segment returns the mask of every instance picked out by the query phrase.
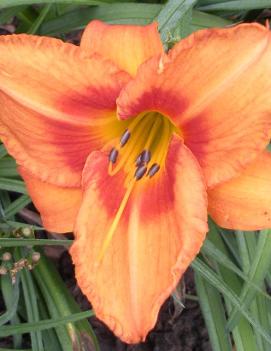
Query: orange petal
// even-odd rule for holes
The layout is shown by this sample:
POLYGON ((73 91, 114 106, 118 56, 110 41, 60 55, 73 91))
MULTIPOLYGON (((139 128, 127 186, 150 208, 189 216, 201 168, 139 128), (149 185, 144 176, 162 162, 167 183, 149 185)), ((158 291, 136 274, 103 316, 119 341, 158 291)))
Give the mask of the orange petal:
POLYGON ((25 169, 23 167, 19 167, 19 171, 26 184, 28 192, 34 204, 40 213, 43 225, 47 230, 60 233, 70 232, 73 231, 75 221, 82 199, 82 192, 80 188, 65 188, 57 186, 41 181, 25 169))
POLYGON ((189 265, 199 251, 207 231, 206 216, 206 198, 202 175, 196 160, 188 149, 180 143, 174 142, 171 146, 165 168, 152 178, 139 181, 133 189, 117 228, 102 260, 98 261, 103 243, 126 191, 124 187, 124 173, 111 177, 107 173, 108 163, 103 153, 96 152, 89 156, 84 172, 85 190, 75 229, 76 241, 70 250, 75 266, 78 283, 84 293, 90 300, 98 317, 104 321, 124 342, 135 343, 145 339, 147 334, 155 324, 161 305, 170 294, 189 265))
POLYGON ((0 137, 6 145, 8 150, 16 159, 18 163, 26 168, 41 179, 62 186, 80 186, 81 172, 88 155, 93 149, 101 147, 112 136, 111 127, 116 123, 115 112, 115 101, 121 88, 128 78, 127 74, 118 70, 113 64, 97 57, 86 59, 80 49, 73 45, 64 43, 56 39, 22 35, 0 36, 0 122, 0 137))
POLYGON ((241 175, 231 180, 219 185, 208 191, 209 199, 209 212, 211 216, 220 226, 231 229, 248 230, 255 230, 271 228, 271 153, 264 152, 244 170, 241 175))
POLYGON ((95 52, 110 59, 118 66, 128 72, 133 76, 135 75, 140 64, 155 55, 163 52, 163 48, 157 28, 157 22, 146 26, 128 25, 109 25, 97 20, 96 20, 89 23, 84 32, 81 41, 81 46, 87 53, 91 54, 95 52))
POLYGON ((268 29, 258 24, 243 24, 233 28, 223 29, 208 29, 193 34, 175 46, 169 54, 154 58, 142 65, 135 80, 131 81, 123 90, 118 101, 119 114, 121 118, 128 118, 144 111, 155 110, 169 116, 181 130, 186 144, 192 151, 197 158, 202 168, 209 186, 215 185, 236 175, 246 163, 250 162, 265 146, 269 139, 271 104, 270 94, 271 88, 271 46, 270 33, 268 29))

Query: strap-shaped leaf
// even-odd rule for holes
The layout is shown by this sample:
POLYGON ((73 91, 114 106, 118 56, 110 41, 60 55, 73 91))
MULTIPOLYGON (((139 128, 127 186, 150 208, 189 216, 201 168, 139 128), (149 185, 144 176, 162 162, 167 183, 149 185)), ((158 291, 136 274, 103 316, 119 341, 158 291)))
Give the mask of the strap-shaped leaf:
POLYGON ((271 5, 271 1, 269 0, 234 0, 232 1, 216 2, 209 4, 205 6, 200 6, 199 8, 200 10, 209 11, 230 11, 251 10, 256 9, 269 8, 271 5))
MULTIPOLYGON (((187 16, 196 2, 196 0, 169 0, 165 6, 162 9, 157 18, 159 25, 159 29, 161 36, 163 42, 167 41, 169 35, 176 27, 181 25, 182 21, 185 26, 190 26, 191 22, 191 15, 190 18, 190 23, 187 23, 187 16)), ((183 32, 184 31, 190 32, 188 29, 182 28, 183 32)))

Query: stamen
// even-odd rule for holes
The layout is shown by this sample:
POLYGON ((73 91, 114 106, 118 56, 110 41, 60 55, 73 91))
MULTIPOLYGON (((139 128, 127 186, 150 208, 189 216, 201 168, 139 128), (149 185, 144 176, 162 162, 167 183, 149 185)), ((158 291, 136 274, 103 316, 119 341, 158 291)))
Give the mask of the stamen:
POLYGON ((154 176, 158 172, 165 162, 174 126, 169 120, 156 111, 143 113, 130 122, 122 134, 118 146, 111 150, 109 157, 110 160, 108 170, 110 176, 113 176, 121 170, 127 174, 124 184, 124 187, 128 189, 131 181, 139 180, 146 175, 150 178, 154 176))
POLYGON ((127 128, 123 134, 120 139, 120 144, 122 148, 126 143, 127 143, 130 138, 131 134, 129 130, 127 128))
POLYGON ((145 145, 145 149, 148 150, 149 150, 152 144, 159 129, 160 125, 162 121, 160 117, 158 115, 155 119, 150 132, 146 143, 145 145))
POLYGON ((135 162, 137 167, 148 163, 150 161, 151 157, 151 152, 148 150, 143 150, 138 156, 136 160, 136 162, 135 162))
POLYGON ((135 184, 135 180, 133 180, 129 185, 129 186, 123 198, 118 210, 106 236, 104 241, 100 252, 99 253, 98 259, 96 265, 100 265, 99 264, 102 260, 107 249, 112 239, 120 220, 124 210, 125 210, 128 201, 134 185, 135 184))
POLYGON ((137 167, 141 165, 142 165, 143 161, 142 163, 142 153, 140 153, 137 158, 135 164, 136 162, 136 165, 137 167))
POLYGON ((138 116, 138 117, 133 119, 132 121, 129 125, 129 130, 131 134, 135 128, 142 120, 146 115, 147 114, 143 113, 138 116))
POLYGON ((166 136, 163 145, 160 147, 163 147, 163 155, 160 161, 158 162, 157 163, 161 165, 163 164, 163 165, 165 164, 168 151, 169 146, 171 141, 172 131, 172 125, 167 121, 165 121, 166 129, 165 134, 166 136))
POLYGON ((122 185, 126 191, 110 227, 106 235, 104 240, 96 262, 96 267, 100 264, 113 237, 117 229, 126 207, 133 189, 137 181, 146 176, 141 182, 148 181, 147 177, 151 178, 164 166, 172 134, 175 130, 173 125, 169 119, 155 111, 153 112, 145 112, 133 119, 130 123, 125 125, 125 129, 119 140, 119 145, 113 148, 109 154, 109 159, 108 172, 111 177, 121 170, 125 176, 124 181, 122 185))
MULTIPOLYGON (((130 153, 126 163, 125 163, 124 167, 124 171, 129 173, 132 169, 134 169, 135 164, 135 160, 138 158, 139 152, 140 150, 144 150, 145 148, 146 139, 148 138, 149 132, 151 128, 153 123, 151 119, 150 118, 146 118, 147 121, 148 119, 148 123, 146 123, 146 125, 144 120, 142 120, 141 124, 145 124, 141 130, 141 126, 138 126, 138 127, 135 131, 132 136, 133 138, 131 143, 132 145, 133 142, 134 146, 130 153)), ((136 166, 142 165, 140 163, 136 166)), ((131 174, 131 175, 133 179, 133 174, 131 174)))
POLYGON ((159 148, 155 156, 156 156, 153 162, 158 164, 159 165, 164 165, 165 160, 166 158, 169 145, 170 141, 170 136, 172 132, 172 129, 169 122, 166 120, 163 121, 164 126, 162 135, 161 140, 159 144, 159 148))
POLYGON ((144 150, 142 153, 142 162, 147 163, 150 161, 151 157, 151 152, 148 150, 144 150))
POLYGON ((136 180, 140 180, 146 173, 147 171, 147 167, 143 165, 144 166, 140 166, 137 168, 135 173, 134 176, 136 180))
POLYGON ((110 152, 109 157, 109 161, 114 164, 116 161, 118 156, 118 152, 119 153, 117 149, 113 148, 110 152))
POLYGON ((159 165, 156 163, 154 163, 150 168, 147 174, 150 178, 154 176, 159 170, 160 169, 160 165, 159 165))
MULTIPOLYGON (((123 166, 126 167, 130 167, 129 162, 129 158, 132 162, 133 158, 133 153, 137 151, 138 145, 142 140, 142 138, 144 135, 144 133, 147 133, 149 129, 149 125, 152 121, 148 118, 144 118, 138 127, 133 135, 133 142, 127 145, 127 149, 125 148, 121 149, 120 151, 124 150, 122 155, 121 153, 120 157, 121 155, 120 160, 112 170, 109 166, 109 174, 112 176, 116 174, 123 166)), ((129 129, 131 132, 130 128, 129 129)))
MULTIPOLYGON (((151 126, 151 130, 149 134, 146 142, 144 148, 145 148, 137 157, 135 162, 137 167, 146 165, 150 160, 151 158, 151 153, 149 150, 153 143, 156 135, 159 129, 161 122, 161 118, 158 116, 156 116, 153 125, 151 126)), ((143 177, 139 178, 140 179, 143 177)))

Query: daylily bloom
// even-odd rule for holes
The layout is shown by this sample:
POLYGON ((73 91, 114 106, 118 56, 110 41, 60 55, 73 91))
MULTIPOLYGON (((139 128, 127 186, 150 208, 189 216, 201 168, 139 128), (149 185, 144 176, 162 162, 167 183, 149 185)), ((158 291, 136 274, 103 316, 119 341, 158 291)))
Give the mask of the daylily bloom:
POLYGON ((207 232, 207 209, 214 220, 223 227, 239 229, 257 229, 270 227, 271 211, 271 156, 265 149, 269 139, 271 120, 271 43, 269 29, 257 24, 245 24, 227 29, 209 29, 192 34, 165 54, 155 23, 147 26, 108 25, 92 20, 83 34, 80 48, 53 38, 24 35, 1 36, 0 41, 0 136, 10 154, 16 159, 20 173, 47 229, 56 232, 75 231, 75 242, 70 251, 74 262, 79 286, 91 302, 97 315, 124 341, 134 343, 144 339, 155 323, 161 305, 170 294, 189 265, 199 251, 207 232))

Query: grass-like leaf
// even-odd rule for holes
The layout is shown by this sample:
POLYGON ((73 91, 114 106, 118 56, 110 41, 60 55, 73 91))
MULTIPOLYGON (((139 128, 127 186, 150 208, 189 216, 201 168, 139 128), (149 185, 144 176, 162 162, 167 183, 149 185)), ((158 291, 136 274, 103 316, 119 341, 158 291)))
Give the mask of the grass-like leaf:
POLYGON ((85 8, 79 8, 63 14, 42 24, 38 33, 45 35, 56 35, 60 33, 65 33, 72 30, 83 29, 92 19, 99 19, 109 23, 134 24, 147 24, 153 21, 153 20, 158 14, 162 7, 160 4, 125 3, 121 4, 118 3, 85 8))
POLYGON ((1 177, 14 177, 18 176, 17 168, 15 160, 8 156, 9 157, 4 157, 1 159, 0 157, 0 173, 1 177))
MULTIPOLYGON (((251 268, 248 275, 249 280, 255 284, 261 286, 271 265, 271 254, 270 256, 271 248, 271 230, 263 230, 258 236, 258 241, 255 253, 254 259, 251 265, 251 268)), ((255 290, 250 288, 249 284, 245 283, 240 298, 241 306, 247 309, 247 308, 255 296, 256 292, 255 290)), ((231 314, 228 323, 228 327, 230 330, 234 328, 240 317, 240 311, 236 307, 231 314)))
MULTIPOLYGON (((50 328, 52 329, 47 329, 42 331, 43 341, 45 350, 62 351, 64 351, 63 350, 57 336, 56 329, 54 328, 50 328)), ((43 298, 39 289, 38 288, 37 294, 38 292, 39 308, 40 314, 42 320, 50 318, 46 304, 45 300, 43 298)))
MULTIPOLYGON (((0 221, 0 231, 11 231, 14 229, 18 229, 25 228, 27 225, 25 223, 14 221, 9 220, 5 220, 1 223, 0 221)), ((44 230, 44 228, 39 226, 33 225, 31 225, 31 229, 36 230, 44 230)), ((0 241, 2 242, 3 239, 1 237, 0 241)), ((14 246, 16 246, 15 244, 14 246)))
POLYGON ((4 276, 0 276, 1 282, 1 286, 4 300, 6 305, 7 311, 0 316, 0 325, 2 330, 3 326, 3 325, 12 319, 16 313, 19 300, 20 293, 19 284, 19 275, 14 285, 12 285, 10 276, 8 275, 2 275, 4 276))
MULTIPOLYGON (((21 272, 21 279, 22 287, 26 309, 27 317, 28 322, 33 323, 38 322, 40 318, 38 308, 37 301, 37 297, 33 280, 30 271, 23 269, 21 272)), ((42 339, 42 335, 40 331, 34 330, 30 332, 32 351, 44 351, 42 339)), ((17 260, 23 258, 22 249, 16 249, 14 254, 17 260)))
POLYGON ((271 300, 271 296, 269 295, 261 289, 258 285, 253 282, 249 280, 248 276, 240 269, 235 265, 231 259, 212 243, 210 240, 206 239, 202 248, 201 251, 203 253, 215 260, 218 263, 235 273, 252 288, 254 289, 264 297, 269 300, 271 300))
POLYGON ((220 351, 232 351, 232 346, 230 340, 230 336, 226 328, 226 319, 225 312, 221 296, 218 292, 217 289, 212 286, 196 272, 195 275, 195 280, 197 292, 199 299, 202 312, 208 329, 209 335, 213 350, 220 351))
POLYGON ((0 241, 0 246, 3 247, 16 247, 37 246, 68 246, 72 245, 73 241, 74 240, 70 240, 62 239, 64 240, 50 239, 27 239, 7 238, 1 238, 0 241))
POLYGON ((33 331, 40 331, 48 329, 53 328, 70 323, 79 321, 83 319, 91 317, 94 315, 93 311, 89 310, 90 311, 86 311, 74 314, 60 318, 49 319, 33 323, 22 323, 18 325, 12 325, 2 326, 0 332, 0 337, 6 337, 15 334, 20 334, 29 333, 33 331))
POLYGON ((42 23, 45 19, 51 9, 52 5, 52 4, 48 3, 50 4, 48 4, 44 6, 36 20, 35 20, 28 31, 28 34, 35 34, 38 30, 42 23))
MULTIPOLYGON (((0 144, 0 159, 7 155, 7 152, 3 144, 0 144)), ((1 12, 0 15, 1 16, 1 12)), ((1 17, 0 18, 1 21, 1 17)))
MULTIPOLYGON (((34 271, 35 278, 39 286, 44 299, 46 302, 51 317, 58 318, 59 316, 68 315, 72 313, 77 313, 81 310, 78 305, 74 300, 52 263, 43 255, 42 256, 37 266, 34 271)), ((70 323, 62 329, 58 328, 56 330, 61 344, 65 351, 74 350, 80 343, 82 339, 86 342, 93 345, 97 351, 99 351, 99 346, 95 336, 90 325, 86 319, 85 319, 75 324, 70 323)))
MULTIPOLYGON (((12 20, 13 17, 15 16, 24 9, 27 7, 25 6, 15 6, 13 7, 12 7, 1 10, 0 15, 0 24, 4 24, 7 23, 12 20)), ((1 157, 1 145, 0 147, 0 159, 1 157)))
MULTIPOLYGON (((187 16, 192 8, 196 2, 196 0, 169 0, 165 6, 162 9, 157 18, 159 25, 159 29, 161 36, 163 42, 167 41, 169 35, 176 27, 181 25, 183 19, 187 26, 191 25, 187 21, 187 16)), ((190 28, 186 28, 187 31, 190 31, 190 28)), ((182 30, 184 31, 184 27, 182 30)))
POLYGON ((27 191, 24 182, 20 180, 6 178, 0 177, 0 189, 9 191, 16 192, 23 194, 27 194, 27 191))
POLYGON ((229 288, 221 278, 206 264, 201 260, 197 258, 193 261, 192 266, 194 270, 195 270, 226 297, 233 305, 233 306, 239 310, 242 314, 265 340, 271 344, 271 337, 268 331, 263 329, 259 322, 253 318, 251 314, 242 306, 240 300, 236 294, 232 291, 229 288))
POLYGON ((30 203, 31 203, 31 200, 28 195, 22 195, 14 201, 7 207, 4 210, 4 217, 5 219, 9 219, 10 218, 16 214, 22 209, 30 203))
MULTIPOLYGON (((98 5, 102 4, 111 3, 115 1, 113 0, 1 0, 0 7, 0 9, 7 8, 20 5, 25 5, 46 4, 67 4, 86 5, 98 5)), ((122 0, 118 0, 118 2, 122 2, 122 0)))
POLYGON ((21 348, 19 349, 15 348, 17 349, 12 348, 14 349, 7 348, 9 349, 5 348, 0 348, 0 351, 34 351, 31 349, 21 349, 21 348))
POLYGON ((223 27, 228 25, 232 25, 233 21, 211 14, 200 11, 194 9, 192 12, 192 26, 196 26, 200 28, 219 27, 223 27))
POLYGON ((199 8, 200 10, 209 11, 236 11, 247 10, 260 9, 267 8, 271 7, 271 1, 269 0, 235 0, 231 1, 226 1, 220 2, 216 1, 216 3, 211 3, 204 6, 200 6, 199 8))

